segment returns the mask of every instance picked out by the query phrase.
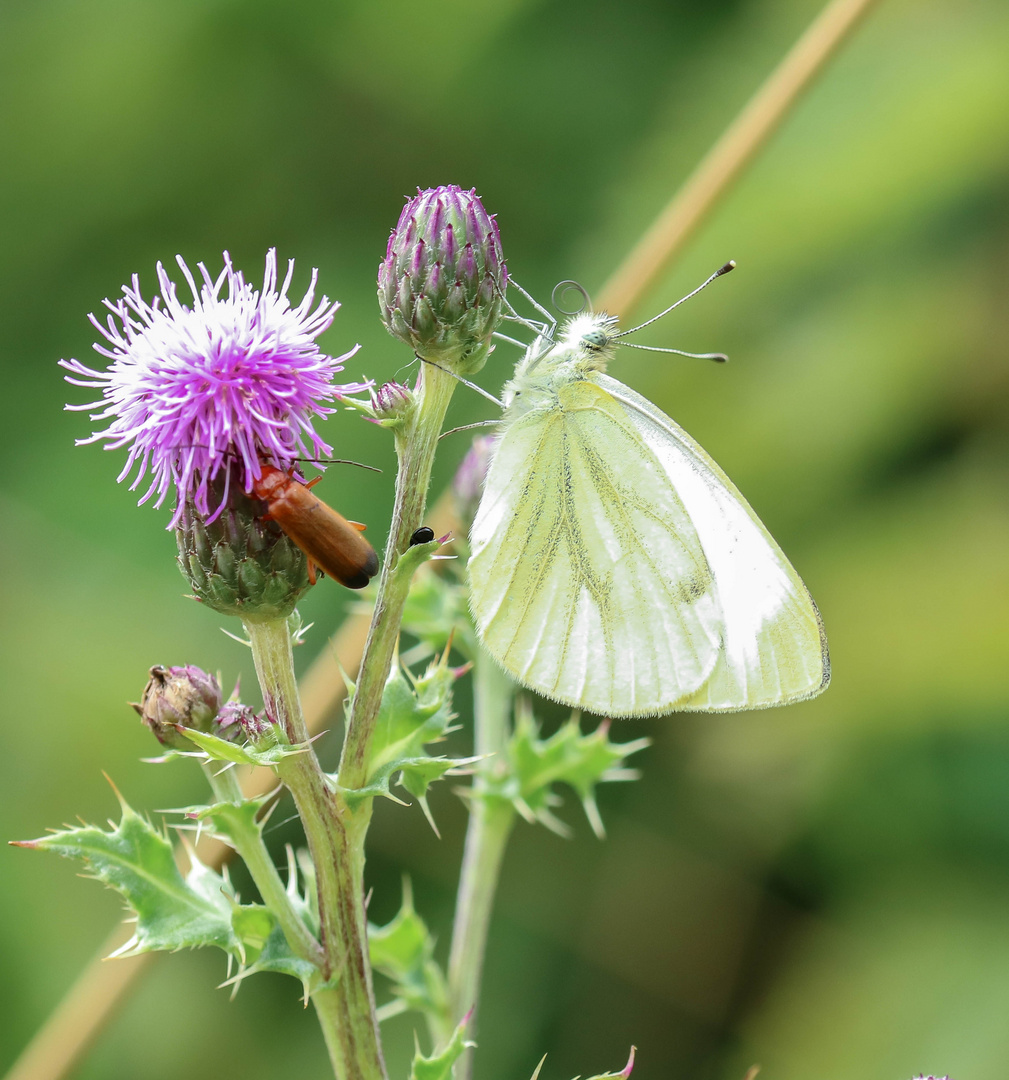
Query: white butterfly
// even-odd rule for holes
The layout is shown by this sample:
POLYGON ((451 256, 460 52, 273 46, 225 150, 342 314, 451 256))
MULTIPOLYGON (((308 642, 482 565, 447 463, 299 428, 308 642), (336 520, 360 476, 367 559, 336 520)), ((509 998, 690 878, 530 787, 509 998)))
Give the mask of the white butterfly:
POLYGON ((617 345, 616 319, 588 311, 568 320, 556 342, 542 334, 528 349, 505 388, 501 433, 471 532, 470 589, 472 612, 485 649, 517 682, 561 703, 611 717, 646 716, 679 710, 726 711, 767 707, 811 698, 826 688, 831 668, 820 614, 800 578, 732 482, 690 436, 645 398, 603 372, 617 345))

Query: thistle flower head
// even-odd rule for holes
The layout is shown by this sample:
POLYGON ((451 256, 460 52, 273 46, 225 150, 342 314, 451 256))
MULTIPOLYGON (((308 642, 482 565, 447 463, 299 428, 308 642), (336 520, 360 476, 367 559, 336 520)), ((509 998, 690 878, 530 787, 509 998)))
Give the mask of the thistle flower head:
POLYGON ((137 274, 118 302, 104 301, 110 313, 104 324, 92 314, 90 320, 105 340, 93 348, 111 362, 105 370, 95 370, 74 359, 60 361, 70 383, 102 391, 100 400, 84 405, 67 405, 70 410, 98 410, 91 419, 110 423, 78 444, 106 440, 108 449, 129 448, 120 482, 137 468, 131 491, 149 477, 150 483, 140 502, 156 497, 154 505, 159 507, 174 488, 178 504, 169 527, 177 525, 187 499, 211 522, 227 502, 227 489, 219 506, 210 507, 211 482, 223 471, 227 483, 234 472, 248 493, 260 473, 261 460, 288 470, 299 456, 329 456, 331 448, 315 431, 311 417, 334 412, 328 401, 370 388, 370 382, 336 385, 332 380, 358 347, 336 358, 322 353, 315 339, 330 326, 339 306, 324 296, 315 304, 316 270, 304 298, 294 307, 287 295, 293 274, 293 259, 278 290, 276 252, 269 250, 261 291, 249 284, 224 252, 224 269, 213 279, 204 264, 197 264, 202 280, 199 285, 181 257, 176 260, 192 294, 191 307, 182 301, 161 262, 156 265, 161 294, 149 304, 143 299, 137 274))
POLYGON ((467 192, 453 184, 423 191, 408 200, 390 237, 386 256, 379 266, 378 295, 383 320, 389 332, 411 347, 422 358, 451 365, 464 373, 479 370, 489 353, 491 336, 499 320, 508 278, 497 225, 473 190, 467 192))

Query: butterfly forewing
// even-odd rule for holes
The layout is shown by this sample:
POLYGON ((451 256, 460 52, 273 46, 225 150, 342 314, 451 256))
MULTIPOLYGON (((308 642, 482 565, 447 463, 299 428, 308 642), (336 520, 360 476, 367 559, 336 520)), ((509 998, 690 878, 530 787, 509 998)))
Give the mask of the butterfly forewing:
POLYGON ((718 665, 723 623, 712 572, 690 517, 659 458, 643 440, 624 407, 591 380, 576 380, 559 387, 556 407, 531 411, 505 425, 473 529, 470 567, 472 607, 485 647, 518 681, 561 702, 611 716, 644 715, 670 711, 702 692, 718 665))

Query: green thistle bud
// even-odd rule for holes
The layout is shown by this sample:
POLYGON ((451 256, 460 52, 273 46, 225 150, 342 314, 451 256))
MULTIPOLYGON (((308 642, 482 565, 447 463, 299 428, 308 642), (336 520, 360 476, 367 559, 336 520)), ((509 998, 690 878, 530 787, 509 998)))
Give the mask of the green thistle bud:
POLYGON ((384 384, 371 393, 371 403, 375 421, 385 426, 392 426, 408 418, 414 411, 416 404, 416 397, 408 386, 393 381, 384 384))
MULTIPOLYGON (((176 531, 180 569, 191 585, 194 597, 220 613, 259 620, 287 618, 309 585, 307 558, 275 522, 265 519, 265 504, 243 492, 240 481, 233 471, 224 509, 209 515, 200 513, 191 499, 186 500, 176 531)), ((220 476, 214 483, 214 501, 219 506, 224 494, 224 480, 220 476)))
POLYGON ((481 369, 491 347, 491 336, 499 321, 508 278, 496 223, 474 192, 451 185, 420 192, 408 201, 390 238, 386 256, 379 267, 378 294, 383 321, 391 334, 401 340, 423 358, 446 365, 465 375, 481 369))
POLYGON ((189 665, 182 667, 153 666, 140 703, 133 703, 133 707, 161 743, 174 749, 191 750, 193 745, 175 729, 178 725, 209 733, 222 703, 222 692, 217 679, 195 666, 189 665))

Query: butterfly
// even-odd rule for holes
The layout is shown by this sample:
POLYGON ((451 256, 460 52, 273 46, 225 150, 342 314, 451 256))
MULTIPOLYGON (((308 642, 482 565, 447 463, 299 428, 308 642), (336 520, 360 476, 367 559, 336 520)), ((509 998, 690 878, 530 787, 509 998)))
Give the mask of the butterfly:
POLYGON ((800 578, 738 490, 698 443, 647 399, 604 372, 620 336, 615 317, 587 310, 566 322, 556 338, 545 330, 524 353, 504 391, 500 433, 470 535, 470 604, 480 639, 491 656, 520 684, 568 706, 611 717, 647 716, 677 711, 729 711, 769 707, 814 697, 827 687, 831 670, 821 615, 800 578))

